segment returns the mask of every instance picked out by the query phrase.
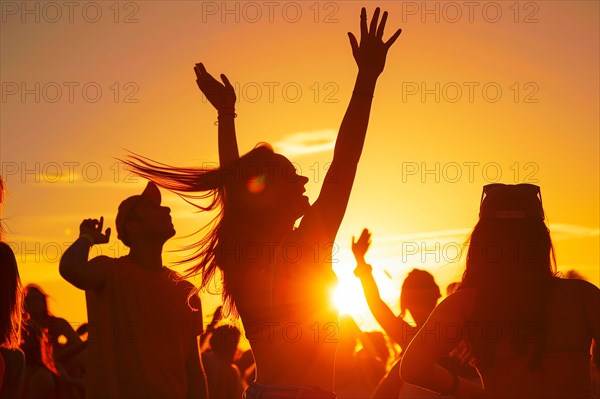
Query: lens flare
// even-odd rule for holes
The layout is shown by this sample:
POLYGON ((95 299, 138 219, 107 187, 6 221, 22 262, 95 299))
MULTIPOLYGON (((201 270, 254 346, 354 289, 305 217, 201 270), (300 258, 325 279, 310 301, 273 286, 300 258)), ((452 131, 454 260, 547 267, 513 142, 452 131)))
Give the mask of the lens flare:
POLYGON ((257 175, 259 176, 254 176, 249 179, 247 183, 247 188, 249 192, 255 194, 259 193, 263 191, 265 187, 265 175, 257 175))

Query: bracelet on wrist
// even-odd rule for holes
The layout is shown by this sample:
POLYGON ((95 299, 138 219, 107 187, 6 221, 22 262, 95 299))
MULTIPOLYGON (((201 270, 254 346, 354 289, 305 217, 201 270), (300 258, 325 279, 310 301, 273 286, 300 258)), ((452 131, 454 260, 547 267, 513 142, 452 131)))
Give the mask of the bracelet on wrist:
POLYGON ((234 112, 227 113, 223 112, 221 112, 218 114, 217 121, 214 122, 214 125, 217 126, 220 119, 224 116, 231 116, 234 118, 238 117, 236 116, 238 115, 234 112))

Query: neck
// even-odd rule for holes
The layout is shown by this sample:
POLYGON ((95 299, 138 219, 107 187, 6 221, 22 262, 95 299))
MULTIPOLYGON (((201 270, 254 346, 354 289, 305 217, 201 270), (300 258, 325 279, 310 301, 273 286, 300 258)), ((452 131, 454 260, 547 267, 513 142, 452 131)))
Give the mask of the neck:
POLYGON ((254 240, 258 238, 263 241, 279 242, 281 239, 292 231, 294 226, 295 220, 290 221, 290 218, 283 218, 279 215, 267 214, 257 214, 247 220, 243 227, 238 225, 236 230, 240 237, 250 237, 254 240))
POLYGON ((131 247, 129 255, 129 258, 133 260, 141 266, 149 270, 155 271, 159 271, 163 269, 162 254, 162 249, 164 244, 141 242, 131 247))

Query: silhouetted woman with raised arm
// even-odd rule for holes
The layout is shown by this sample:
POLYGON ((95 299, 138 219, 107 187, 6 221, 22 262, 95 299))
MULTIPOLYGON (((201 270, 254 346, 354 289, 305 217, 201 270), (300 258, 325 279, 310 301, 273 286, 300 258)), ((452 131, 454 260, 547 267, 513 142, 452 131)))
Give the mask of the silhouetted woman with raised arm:
MULTIPOLYGON (((354 273, 360 280, 369 309, 386 334, 399 345, 404 352, 417 332, 425 323, 441 296, 439 287, 436 283, 434 277, 427 271, 416 269, 411 270, 403 282, 400 297, 400 315, 396 316, 390 308, 381 298, 377 284, 372 273, 372 266, 366 263, 365 256, 371 244, 371 233, 364 228, 357 242, 352 238, 352 250, 357 264, 354 273), (411 315, 417 326, 409 325, 404 319, 408 311, 411 315)), ((371 397, 373 399, 418 397, 422 398, 433 397, 434 394, 424 391, 421 388, 405 385, 399 376, 400 360, 398 360, 378 386, 371 397)))
POLYGON ((213 209, 220 205, 220 213, 211 230, 199 244, 198 264, 191 272, 202 273, 202 288, 207 285, 218 267, 223 272, 224 302, 239 313, 252 348, 257 367, 257 380, 245 391, 246 398, 334 398, 333 387, 334 363, 337 344, 338 314, 330 299, 337 280, 330 263, 333 243, 345 212, 365 138, 376 80, 383 70, 388 49, 401 33, 399 29, 386 43, 382 40, 387 13, 379 20, 380 10, 376 10, 368 28, 365 8, 361 12, 361 43, 349 32, 352 51, 359 69, 352 97, 338 134, 332 162, 318 198, 312 206, 303 194, 308 178, 297 175, 291 162, 285 157, 275 153, 268 145, 261 145, 239 158, 233 121, 235 100, 234 89, 223 74, 223 85, 207 73, 202 64, 196 66, 199 87, 219 112, 219 153, 221 164, 219 170, 183 169, 160 165, 138 158, 133 162, 137 173, 152 180, 162 187, 181 193, 197 192, 196 198, 213 198, 212 202, 203 209, 213 209), (303 220, 295 230, 294 225, 301 216, 303 220))
POLYGON ((400 298, 401 314, 397 317, 381 297, 375 280, 372 274, 372 266, 366 263, 365 256, 371 244, 371 233, 364 228, 357 242, 352 237, 352 251, 358 264, 353 272, 360 280, 369 309, 378 323, 382 326, 387 335, 405 350, 418 329, 421 328, 435 307, 441 295, 439 287, 431 274, 423 270, 413 269, 407 276, 403 283, 400 298), (416 324, 416 327, 411 326, 404 319, 408 310, 416 324))
POLYGON ((539 186, 527 184, 511 185, 493 184, 484 187, 480 211, 480 219, 471 234, 465 269, 460 287, 437 306, 423 328, 414 338, 404 356, 400 373, 404 380, 436 392, 449 394, 457 398, 568 398, 572 399, 591 398, 590 365, 590 348, 592 341, 600 340, 600 290, 589 282, 556 278, 554 253, 549 231, 545 223, 539 186), (464 357, 475 365, 482 378, 485 393, 467 381, 454 375, 436 364, 437 360, 457 348, 462 349, 464 357))

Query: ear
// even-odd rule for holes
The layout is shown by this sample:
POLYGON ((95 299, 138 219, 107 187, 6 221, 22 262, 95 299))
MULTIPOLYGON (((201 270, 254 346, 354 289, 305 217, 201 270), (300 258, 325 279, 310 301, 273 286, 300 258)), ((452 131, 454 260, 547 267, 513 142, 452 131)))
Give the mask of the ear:
POLYGON ((129 235, 134 234, 136 234, 142 231, 142 227, 139 221, 137 220, 128 220, 125 224, 124 226, 125 230, 129 235))

